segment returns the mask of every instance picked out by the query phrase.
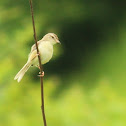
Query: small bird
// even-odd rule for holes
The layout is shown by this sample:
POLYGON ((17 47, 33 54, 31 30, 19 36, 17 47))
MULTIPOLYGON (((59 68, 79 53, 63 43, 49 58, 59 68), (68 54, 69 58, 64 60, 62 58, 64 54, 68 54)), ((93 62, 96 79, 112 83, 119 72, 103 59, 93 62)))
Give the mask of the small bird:
MULTIPOLYGON (((52 57, 53 53, 53 45, 58 44, 56 43, 60 43, 60 42, 56 34, 52 33, 49 33, 45 35, 42 39, 37 42, 39 51, 39 56, 40 54, 42 64, 46 64, 52 57)), ((26 63, 23 67, 17 74, 14 79, 14 80, 18 80, 16 81, 20 82, 24 75, 31 66, 35 66, 39 68, 38 56, 37 51, 35 43, 31 48, 31 51, 28 57, 28 59, 26 63)), ((42 76, 44 76, 44 72, 43 71, 42 76)))

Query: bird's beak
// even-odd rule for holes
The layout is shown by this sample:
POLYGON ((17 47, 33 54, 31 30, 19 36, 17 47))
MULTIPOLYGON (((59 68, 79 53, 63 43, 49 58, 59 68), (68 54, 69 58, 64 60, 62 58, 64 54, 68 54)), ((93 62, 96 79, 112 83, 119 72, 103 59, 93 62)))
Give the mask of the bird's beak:
POLYGON ((60 44, 61 44, 61 43, 58 39, 56 42, 60 44))

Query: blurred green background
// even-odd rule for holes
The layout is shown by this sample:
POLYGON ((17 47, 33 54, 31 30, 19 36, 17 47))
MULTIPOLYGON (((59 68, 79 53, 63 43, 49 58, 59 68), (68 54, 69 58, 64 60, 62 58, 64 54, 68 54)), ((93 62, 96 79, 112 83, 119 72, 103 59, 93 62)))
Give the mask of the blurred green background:
MULTIPOLYGON (((44 65, 44 69, 45 73, 44 80, 45 109, 48 126, 126 126, 126 50, 126 1, 124 0, 116 1, 118 0, 98 0, 94 1, 80 0, 55 0, 51 1, 47 0, 33 0, 34 11, 37 35, 39 41, 47 32, 53 32, 57 34, 62 44, 55 46, 53 59, 48 64, 44 65)), ((40 81, 37 75, 39 71, 37 68, 31 68, 24 77, 22 81, 18 83, 13 79, 16 74, 26 62, 31 47, 34 43, 31 17, 29 4, 29 0, 1 0, 0 3, 0 68, 0 126, 42 126, 43 124, 40 106, 41 106, 40 93, 40 81)))

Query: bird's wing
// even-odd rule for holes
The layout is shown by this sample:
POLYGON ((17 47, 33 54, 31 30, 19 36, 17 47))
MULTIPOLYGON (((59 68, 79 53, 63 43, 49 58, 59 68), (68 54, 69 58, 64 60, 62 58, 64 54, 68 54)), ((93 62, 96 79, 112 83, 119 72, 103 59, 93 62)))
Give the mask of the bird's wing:
MULTIPOLYGON (((31 47, 31 51, 28 56, 28 60, 31 61, 37 56, 36 44, 35 44, 31 47)), ((41 41, 41 40, 37 42, 38 47, 39 45, 41 41)))
POLYGON ((38 55, 37 54, 37 50, 36 49, 31 52, 30 53, 28 57, 28 61, 30 61, 30 62, 34 60, 32 59, 35 59, 38 55))
MULTIPOLYGON (((36 44, 35 44, 31 47, 31 51, 32 53, 35 49, 36 51, 36 44)), ((41 41, 41 40, 37 42, 37 45, 39 45, 41 41)))

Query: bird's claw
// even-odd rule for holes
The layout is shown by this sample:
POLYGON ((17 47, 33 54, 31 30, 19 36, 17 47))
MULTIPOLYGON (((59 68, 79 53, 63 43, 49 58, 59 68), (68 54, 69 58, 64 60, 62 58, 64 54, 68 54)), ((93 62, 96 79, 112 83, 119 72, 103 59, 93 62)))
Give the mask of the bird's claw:
POLYGON ((42 75, 40 71, 39 73, 40 75, 37 76, 42 77, 44 77, 44 72, 43 70, 42 75))

